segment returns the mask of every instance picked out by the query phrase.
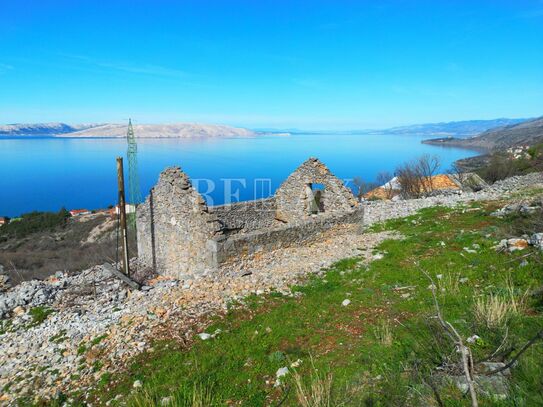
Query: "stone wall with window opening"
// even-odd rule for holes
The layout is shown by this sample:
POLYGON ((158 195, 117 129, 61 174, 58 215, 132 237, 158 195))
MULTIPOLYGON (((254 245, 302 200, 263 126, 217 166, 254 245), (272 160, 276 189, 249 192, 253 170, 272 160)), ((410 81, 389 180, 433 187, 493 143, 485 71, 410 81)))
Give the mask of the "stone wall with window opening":
POLYGON ((193 278, 208 272, 214 272, 225 262, 238 261, 262 251, 268 251, 303 244, 315 238, 324 231, 338 225, 349 223, 363 224, 363 209, 350 190, 316 158, 310 158, 290 175, 271 198, 212 207, 208 207, 202 197, 193 187, 187 175, 178 167, 168 168, 160 174, 159 180, 137 212, 138 254, 141 262, 154 268, 157 273, 176 278, 193 278))

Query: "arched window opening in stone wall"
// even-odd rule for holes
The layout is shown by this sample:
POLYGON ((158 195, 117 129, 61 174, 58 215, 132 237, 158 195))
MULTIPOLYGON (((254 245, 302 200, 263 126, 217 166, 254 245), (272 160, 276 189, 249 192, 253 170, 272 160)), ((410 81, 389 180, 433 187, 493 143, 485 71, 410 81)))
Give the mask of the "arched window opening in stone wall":
POLYGON ((307 197, 307 201, 306 201, 308 205, 307 210, 310 215, 317 215, 321 213, 325 212, 325 187, 323 184, 315 183, 310 183, 306 185, 307 197))

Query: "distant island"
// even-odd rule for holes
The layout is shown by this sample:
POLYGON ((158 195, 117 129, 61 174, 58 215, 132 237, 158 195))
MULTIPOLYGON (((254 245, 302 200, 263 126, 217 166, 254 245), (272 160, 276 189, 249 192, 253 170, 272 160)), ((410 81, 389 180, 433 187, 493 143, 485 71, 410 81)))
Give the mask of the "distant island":
MULTIPOLYGON (((46 136, 63 137, 86 138, 117 138, 126 137, 127 128, 127 124, 88 124, 70 125, 63 123, 44 123, 40 124, 13 124, 0 126, 0 136, 46 136)), ((223 125, 204 124, 194 123, 178 123, 174 124, 138 124, 134 125, 134 131, 137 138, 205 138, 228 137, 255 137, 255 136, 269 133, 258 132, 244 128, 240 128, 223 125)))

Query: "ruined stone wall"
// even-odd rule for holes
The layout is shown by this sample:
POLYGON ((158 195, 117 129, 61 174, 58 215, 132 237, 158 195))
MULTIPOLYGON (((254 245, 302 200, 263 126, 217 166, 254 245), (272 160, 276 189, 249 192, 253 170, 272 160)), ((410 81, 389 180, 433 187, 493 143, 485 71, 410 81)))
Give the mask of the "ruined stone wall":
POLYGON ((215 214, 225 229, 225 234, 230 235, 251 232, 262 229, 267 229, 279 226, 282 223, 275 219, 275 197, 266 199, 241 202, 227 205, 215 206, 209 208, 210 213, 215 214))
POLYGON ((138 250, 140 261, 154 268, 159 274, 179 278, 191 278, 218 267, 222 263, 237 259, 248 254, 301 244, 315 238, 322 232, 340 224, 362 222, 363 210, 349 189, 317 159, 309 159, 298 168, 281 186, 274 197, 262 200, 245 202, 208 208, 203 198, 192 186, 188 177, 178 167, 168 168, 160 174, 159 180, 137 212, 138 250), (309 212, 310 202, 315 202, 309 184, 320 184, 324 186, 323 199, 317 207, 324 210, 315 215, 309 212))
POLYGON ((146 199, 144 203, 138 206, 137 215, 138 255, 143 263, 153 267, 160 274, 176 278, 183 278, 202 273, 213 266, 212 254, 207 246, 207 241, 220 234, 220 225, 215 215, 209 213, 206 203, 198 192, 193 188, 187 175, 183 173, 179 167, 174 167, 165 169, 160 175, 159 180, 146 199))
POLYGON ((320 213, 316 216, 345 213, 352 211, 358 206, 358 202, 350 190, 344 186, 342 181, 333 175, 327 167, 316 158, 310 158, 288 177, 285 181, 278 189, 275 194, 277 210, 276 213, 276 218, 286 222, 295 222, 299 220, 309 219, 315 216, 309 213, 311 194, 308 184, 321 184, 325 187, 322 196, 322 201, 323 213, 320 213))
POLYGON ((346 224, 359 224, 362 232, 362 227, 364 212, 364 208, 361 206, 347 213, 337 214, 329 214, 325 216, 318 217, 287 224, 267 230, 262 230, 244 234, 240 234, 228 237, 222 236, 210 240, 208 247, 212 248, 214 255, 214 261, 219 265, 226 262, 237 261, 248 255, 263 251, 271 251, 286 247, 294 246, 306 243, 317 238, 323 232, 335 226, 346 224))

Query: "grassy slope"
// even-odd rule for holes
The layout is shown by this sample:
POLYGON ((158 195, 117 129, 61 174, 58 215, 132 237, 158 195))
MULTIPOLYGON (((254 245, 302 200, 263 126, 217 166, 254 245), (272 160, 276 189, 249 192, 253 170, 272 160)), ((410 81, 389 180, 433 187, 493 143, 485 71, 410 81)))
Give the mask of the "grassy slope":
MULTIPOLYGON (((234 307, 226 317, 215 322, 207 331, 223 330, 215 339, 197 342, 191 349, 185 350, 176 343, 157 343, 153 351, 139 356, 125 373, 102 379, 94 393, 95 400, 103 402, 121 394, 129 405, 155 405, 164 397, 172 395, 176 405, 237 405, 250 406, 277 405, 285 397, 283 405, 298 405, 292 375, 288 375, 283 386, 273 387, 276 370, 300 358, 303 362, 297 370, 307 382, 314 373, 311 360, 322 378, 327 372, 333 376, 331 405, 419 405, 425 402, 435 405, 431 390, 424 382, 443 360, 444 355, 455 355, 450 343, 440 335, 435 323, 429 282, 419 269, 422 268, 435 278, 439 274, 443 276, 438 282, 439 298, 444 316, 466 337, 477 333, 482 339, 472 347, 477 361, 498 348, 507 330, 506 346, 513 345, 519 347, 543 326, 541 305, 530 297, 525 311, 510 318, 507 327, 487 328, 473 316, 474 299, 492 294, 507 296, 507 279, 511 281, 519 298, 530 287, 540 286, 542 281, 541 254, 536 253, 526 258, 529 264, 520 268, 520 256, 531 252, 531 247, 517 254, 496 253, 492 245, 517 223, 514 219, 501 220, 487 215, 493 207, 476 204, 470 209, 431 208, 411 217, 389 222, 376 228, 400 231, 407 238, 402 241, 385 241, 378 249, 386 255, 366 268, 356 259, 344 259, 330 269, 324 278, 313 278, 306 286, 294 288, 300 295, 294 298, 277 295, 250 298, 244 308, 234 307), (141 380, 143 388, 138 391, 131 389, 135 379, 141 380), (462 248, 480 245, 476 253, 468 253, 462 248), (345 307, 340 304, 348 297, 352 303, 345 307), (416 286, 412 289, 395 290, 395 287, 416 286), (193 401, 194 397, 206 399, 200 404, 193 401), (459 278, 467 278, 468 282, 460 283, 459 278)), ((480 405, 543 405, 543 389, 541 375, 543 367, 543 345, 539 343, 532 347, 513 371, 511 394, 507 402, 483 399, 480 405)), ((445 405, 466 405, 467 401, 454 387, 440 390, 445 405)))

